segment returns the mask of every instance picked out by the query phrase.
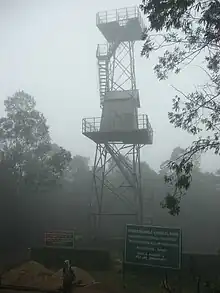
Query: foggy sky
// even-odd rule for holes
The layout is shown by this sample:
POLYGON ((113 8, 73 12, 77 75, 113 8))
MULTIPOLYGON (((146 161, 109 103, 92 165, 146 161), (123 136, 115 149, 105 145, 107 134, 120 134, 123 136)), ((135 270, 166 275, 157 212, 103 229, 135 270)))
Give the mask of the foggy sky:
MULTIPOLYGON (((37 102, 37 107, 46 117, 49 125, 52 138, 56 143, 71 151, 73 155, 78 154, 94 158, 95 144, 81 134, 81 121, 83 117, 100 116, 97 67, 96 58, 96 47, 98 43, 105 43, 104 38, 96 26, 96 12, 103 10, 126 7, 140 4, 141 0, 119 0, 105 1, 97 0, 91 2, 87 0, 0 0, 0 115, 4 115, 4 99, 18 90, 23 90, 34 96, 37 102)), ((158 170, 161 163, 169 158, 173 148, 177 146, 186 147, 194 138, 185 132, 175 128, 168 122, 167 113, 171 110, 173 97, 176 93, 171 84, 185 92, 193 90, 195 84, 202 84, 206 77, 199 67, 190 66, 179 75, 171 74, 168 80, 159 82, 153 71, 153 67, 158 59, 155 53, 149 61, 140 56, 141 42, 136 45, 136 70, 137 86, 140 91, 141 107, 139 113, 147 113, 154 130, 154 142, 152 146, 145 146, 142 152, 142 160, 146 160, 153 169, 158 170)), ((214 171, 219 167, 220 159, 213 155, 206 155, 202 162, 203 170, 214 171)), ((198 59, 197 64, 201 64, 198 59)))

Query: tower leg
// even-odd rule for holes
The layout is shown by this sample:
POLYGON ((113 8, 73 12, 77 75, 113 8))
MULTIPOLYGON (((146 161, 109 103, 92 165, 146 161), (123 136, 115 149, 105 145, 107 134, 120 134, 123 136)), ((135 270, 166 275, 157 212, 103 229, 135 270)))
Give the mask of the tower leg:
POLYGON ((93 232, 96 238, 103 227, 101 224, 104 216, 125 216, 130 217, 132 216, 136 219, 132 221, 138 224, 143 223, 143 204, 141 182, 140 150, 143 145, 136 145, 114 144, 107 143, 109 144, 96 144, 96 150, 93 171, 93 191, 91 205, 91 212, 96 220, 93 232), (110 207, 109 202, 111 196, 114 207, 110 207))
POLYGON ((101 227, 101 219, 100 219, 102 212, 102 207, 103 197, 104 191, 105 177, 107 158, 107 152, 105 148, 100 144, 96 144, 96 150, 94 163, 93 172, 93 191, 91 204, 93 219, 94 217, 93 226, 94 232, 94 236, 97 237, 97 231, 99 231, 101 227))

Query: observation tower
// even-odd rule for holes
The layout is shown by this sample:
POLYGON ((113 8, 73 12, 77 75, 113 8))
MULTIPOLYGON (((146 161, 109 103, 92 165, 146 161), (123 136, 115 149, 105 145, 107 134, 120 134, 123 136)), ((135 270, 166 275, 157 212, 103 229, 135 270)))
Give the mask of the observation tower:
POLYGON ((105 43, 97 46, 96 54, 98 67, 99 81, 99 88, 101 112, 101 117, 85 118, 82 121, 82 133, 87 137, 96 143, 96 148, 93 172, 94 191, 90 202, 91 214, 93 216, 95 232, 96 234, 100 227, 103 217, 110 216, 134 216, 134 222, 140 224, 144 222, 143 207, 143 202, 141 182, 140 150, 143 146, 152 144, 153 140, 153 131, 146 114, 137 114, 140 107, 139 91, 136 87, 135 69, 134 48, 135 42, 141 41, 144 25, 139 8, 137 7, 131 7, 96 13, 96 24, 105 39, 105 43), (115 212, 115 207, 105 203, 105 197, 115 196, 115 206, 118 206, 119 201, 123 202, 123 212, 115 212), (112 171, 116 166, 118 174, 116 181, 121 180, 121 183, 113 181, 111 176, 112 171))

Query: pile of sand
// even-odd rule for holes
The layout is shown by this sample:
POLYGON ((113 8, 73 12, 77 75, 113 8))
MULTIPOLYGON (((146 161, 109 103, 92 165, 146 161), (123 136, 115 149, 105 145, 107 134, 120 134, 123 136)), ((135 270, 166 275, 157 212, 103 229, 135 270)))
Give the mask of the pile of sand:
POLYGON ((61 282, 60 278, 54 275, 54 272, 46 268, 42 265, 34 261, 30 261, 26 263, 25 263, 18 267, 14 268, 2 275, 2 280, 1 280, 3 285, 8 285, 23 286, 34 287, 51 290, 55 290, 59 288, 61 286, 61 282))
MULTIPOLYGON (((56 272, 54 272, 46 268, 42 265, 38 263, 33 261, 28 261, 30 262, 25 263, 20 266, 9 271, 2 275, 2 285, 6 285, 25 286, 38 288, 44 290, 58 290, 62 285, 62 269, 56 272)), ((76 280, 84 284, 88 285, 93 283, 94 279, 90 275, 90 274, 83 270, 79 268, 75 267, 76 280)))

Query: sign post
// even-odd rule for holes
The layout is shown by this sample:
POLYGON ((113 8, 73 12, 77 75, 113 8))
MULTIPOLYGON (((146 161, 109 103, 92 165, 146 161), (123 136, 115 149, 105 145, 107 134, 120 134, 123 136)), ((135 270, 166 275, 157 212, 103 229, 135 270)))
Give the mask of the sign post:
POLYGON ((74 232, 72 231, 52 231, 50 232, 46 232, 45 235, 45 245, 46 247, 57 248, 74 248, 74 232))
POLYGON ((164 268, 165 269, 180 269, 181 267, 181 229, 179 228, 172 228, 159 226, 155 226, 133 225, 131 224, 126 226, 125 249, 125 264, 129 264, 143 266, 164 268))

